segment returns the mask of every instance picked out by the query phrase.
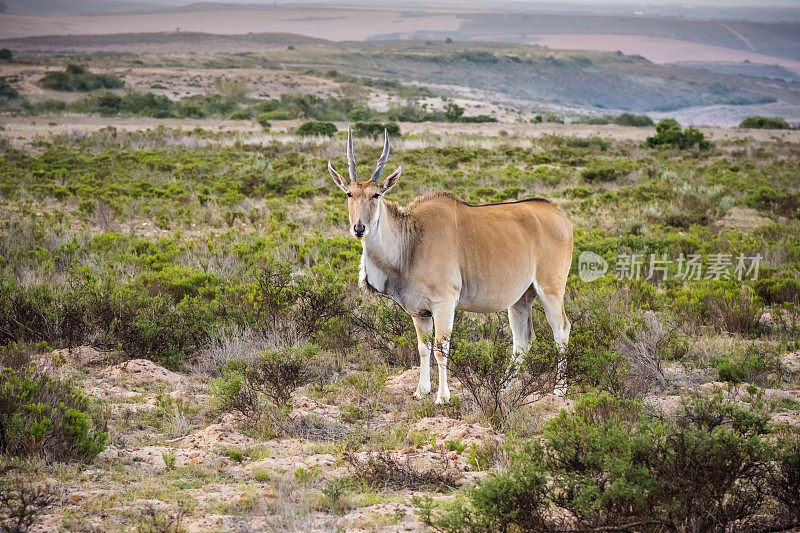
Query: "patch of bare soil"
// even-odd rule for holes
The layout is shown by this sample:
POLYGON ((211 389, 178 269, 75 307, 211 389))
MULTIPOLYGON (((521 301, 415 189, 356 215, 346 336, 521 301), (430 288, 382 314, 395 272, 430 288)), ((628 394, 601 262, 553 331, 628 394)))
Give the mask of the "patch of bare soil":
POLYGON ((496 434, 492 429, 475 424, 469 424, 459 420, 440 416, 424 418, 416 422, 413 427, 416 431, 427 432, 436 438, 438 443, 443 443, 449 441, 459 441, 465 445, 476 444, 481 444, 488 441, 493 441, 498 444, 505 441, 504 436, 496 434))
POLYGON ((418 384, 420 370, 419 367, 415 367, 387 378, 387 382, 386 389, 391 392, 397 394, 404 394, 411 395, 416 391, 418 384))
POLYGON ((170 371, 151 361, 146 359, 133 359, 110 367, 102 371, 101 375, 106 378, 117 381, 126 381, 134 384, 141 383, 146 383, 151 384, 157 382, 175 386, 180 384, 182 380, 182 376, 180 374, 170 371))
POLYGON ((190 435, 173 440, 172 442, 181 446, 189 446, 197 448, 247 448, 253 444, 253 439, 239 433, 233 425, 229 423, 217 423, 207 427, 190 435))

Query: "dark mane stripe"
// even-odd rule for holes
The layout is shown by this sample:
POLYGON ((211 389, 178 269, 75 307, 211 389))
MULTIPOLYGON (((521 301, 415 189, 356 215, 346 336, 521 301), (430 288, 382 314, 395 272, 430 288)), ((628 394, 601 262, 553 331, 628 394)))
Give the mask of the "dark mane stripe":
POLYGON ((539 202, 551 204, 551 203, 548 199, 538 197, 508 202, 503 202, 484 204, 471 204, 460 199, 452 193, 446 192, 440 192, 418 197, 411 202, 405 209, 409 210, 428 201, 440 198, 448 198, 463 205, 471 207, 481 207, 503 205, 509 205, 527 202, 539 202))
POLYGON ((480 204, 476 205, 461 201, 461 203, 471 207, 482 207, 502 205, 509 205, 527 202, 534 202, 551 203, 548 199, 536 197, 535 198, 531 198, 509 202, 501 202, 485 204, 480 204))

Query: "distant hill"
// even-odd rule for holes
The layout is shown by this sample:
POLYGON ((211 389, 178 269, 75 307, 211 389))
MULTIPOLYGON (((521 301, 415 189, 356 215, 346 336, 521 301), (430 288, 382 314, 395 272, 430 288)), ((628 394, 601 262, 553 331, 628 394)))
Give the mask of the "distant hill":
POLYGON ((283 50, 288 46, 326 44, 330 41, 301 35, 281 33, 253 33, 237 35, 222 35, 199 32, 177 31, 178 32, 124 33, 101 35, 78 35, 29 37, 0 40, 0 47, 8 48, 22 54, 33 55, 70 54, 100 52, 135 53, 149 52, 166 53, 237 53, 259 51, 277 47, 283 50))
POLYGON ((695 68, 728 75, 740 75, 778 79, 788 81, 800 81, 800 75, 778 65, 759 64, 748 62, 679 62, 675 65, 684 66, 690 68, 695 68))
POLYGON ((101 15, 124 14, 153 12, 162 10, 164 6, 155 2, 133 1, 81 0, 1 0, 6 7, 5 13, 12 14, 41 15, 101 15))

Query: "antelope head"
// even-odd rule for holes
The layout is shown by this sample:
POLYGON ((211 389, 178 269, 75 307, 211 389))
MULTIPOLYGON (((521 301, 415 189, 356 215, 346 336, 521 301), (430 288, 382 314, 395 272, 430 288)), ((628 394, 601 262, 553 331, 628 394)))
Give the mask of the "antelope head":
POLYGON ((347 156, 349 175, 349 180, 344 178, 334 169, 329 160, 328 165, 329 173, 337 186, 345 192, 347 196, 350 227, 350 233, 359 240, 363 238, 377 226, 381 210, 380 205, 383 195, 395 185, 401 174, 400 166, 379 185, 379 180, 387 162, 390 150, 388 131, 385 131, 383 152, 378 160, 376 169, 369 180, 359 181, 356 172, 356 161, 354 156, 352 130, 348 126, 347 156))

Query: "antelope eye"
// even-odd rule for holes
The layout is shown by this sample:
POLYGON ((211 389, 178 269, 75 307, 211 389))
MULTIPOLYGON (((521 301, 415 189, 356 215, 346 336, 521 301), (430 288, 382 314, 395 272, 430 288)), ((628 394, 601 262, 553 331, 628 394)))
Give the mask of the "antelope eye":
POLYGON ((352 194, 349 192, 347 192, 346 195, 349 199, 350 198, 352 197, 352 194))
POLYGON ((379 194, 375 194, 372 198, 372 199, 376 199, 380 198, 381 195, 379 194))

